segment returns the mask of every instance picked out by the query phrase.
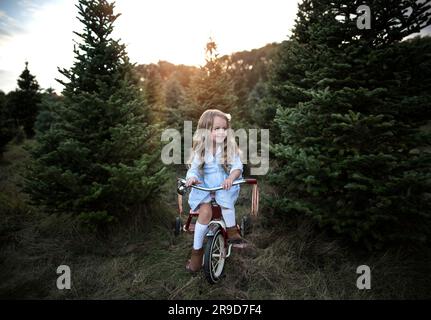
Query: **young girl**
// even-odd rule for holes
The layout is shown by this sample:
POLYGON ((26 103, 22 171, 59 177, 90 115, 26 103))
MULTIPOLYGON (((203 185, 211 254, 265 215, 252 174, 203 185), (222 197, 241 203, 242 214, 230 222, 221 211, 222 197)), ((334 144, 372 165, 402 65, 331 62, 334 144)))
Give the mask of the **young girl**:
MULTIPOLYGON (((228 136, 227 132, 230 128, 230 115, 216 109, 209 109, 202 114, 199 120, 197 130, 193 138, 192 162, 186 176, 186 187, 195 184, 201 184, 205 187, 217 187, 222 186, 223 190, 216 191, 215 200, 221 207, 223 218, 226 224, 229 242, 238 242, 242 240, 236 227, 234 205, 238 197, 240 189, 239 185, 232 186, 233 181, 242 176, 243 166, 240 159, 240 150, 232 134, 228 136)), ((196 272, 202 267, 203 241, 212 214, 210 193, 192 188, 189 197, 190 208, 194 211, 199 210, 199 215, 195 226, 193 247, 191 257, 186 266, 187 271, 196 272)))

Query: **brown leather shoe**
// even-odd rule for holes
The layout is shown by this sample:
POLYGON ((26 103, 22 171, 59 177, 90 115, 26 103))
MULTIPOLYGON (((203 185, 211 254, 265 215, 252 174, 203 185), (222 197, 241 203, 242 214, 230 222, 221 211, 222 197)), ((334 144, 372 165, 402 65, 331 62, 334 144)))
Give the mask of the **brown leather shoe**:
POLYGON ((226 227, 228 239, 229 244, 230 243, 240 243, 244 242, 244 240, 240 235, 236 226, 231 227, 227 228, 226 227))
POLYGON ((186 265, 186 270, 193 273, 198 271, 201 269, 202 265, 204 250, 204 248, 202 248, 197 250, 193 249, 192 250, 191 259, 189 259, 186 265))

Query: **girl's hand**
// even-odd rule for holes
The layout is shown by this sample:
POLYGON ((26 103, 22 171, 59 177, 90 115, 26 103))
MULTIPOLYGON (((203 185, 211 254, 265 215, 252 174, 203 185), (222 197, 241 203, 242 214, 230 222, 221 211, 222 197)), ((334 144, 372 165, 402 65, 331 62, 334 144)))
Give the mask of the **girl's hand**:
POLYGON ((222 184, 222 186, 224 190, 228 190, 232 187, 233 179, 232 179, 228 177, 229 178, 226 178, 222 184))
POLYGON ((185 185, 187 186, 185 187, 190 187, 190 186, 195 184, 199 184, 203 183, 196 178, 196 177, 192 177, 188 178, 185 185))

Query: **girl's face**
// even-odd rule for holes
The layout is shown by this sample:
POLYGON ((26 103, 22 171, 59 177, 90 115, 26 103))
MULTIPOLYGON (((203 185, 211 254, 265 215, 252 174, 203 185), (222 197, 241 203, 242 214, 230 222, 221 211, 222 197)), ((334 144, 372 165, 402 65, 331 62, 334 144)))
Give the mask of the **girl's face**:
POLYGON ((213 122, 212 130, 211 133, 211 137, 212 141, 218 144, 223 143, 227 135, 227 120, 219 116, 215 116, 213 122))

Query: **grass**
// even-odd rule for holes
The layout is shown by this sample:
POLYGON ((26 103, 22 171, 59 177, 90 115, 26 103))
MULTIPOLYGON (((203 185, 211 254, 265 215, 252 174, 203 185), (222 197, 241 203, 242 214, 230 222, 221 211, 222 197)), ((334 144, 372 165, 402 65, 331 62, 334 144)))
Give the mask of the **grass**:
MULTIPOLYGON (((201 273, 193 276, 185 272, 184 267, 191 250, 192 236, 185 233, 176 238, 171 227, 176 214, 175 178, 181 171, 172 172, 170 180, 161 194, 160 202, 154 210, 150 226, 148 221, 137 219, 116 227, 107 236, 102 237, 80 230, 71 218, 64 216, 47 216, 37 208, 30 207, 20 189, 20 174, 29 158, 22 145, 10 145, 0 165, 0 298, 17 299, 178 299, 397 299, 431 298, 431 254, 429 249, 394 248, 378 252, 369 252, 328 235, 304 217, 291 217, 287 225, 259 218, 254 222, 253 232, 247 236, 252 245, 241 251, 235 251, 227 261, 224 278, 219 284, 209 285, 201 273), (363 264, 370 266, 372 277, 372 290, 359 290, 356 286, 356 268, 363 264), (57 290, 57 267, 63 263, 71 268, 72 290, 57 290)), ((238 218, 247 213, 249 206, 249 189, 244 186, 237 206, 238 218)), ((261 193, 271 192, 270 187, 262 184, 261 193)))

